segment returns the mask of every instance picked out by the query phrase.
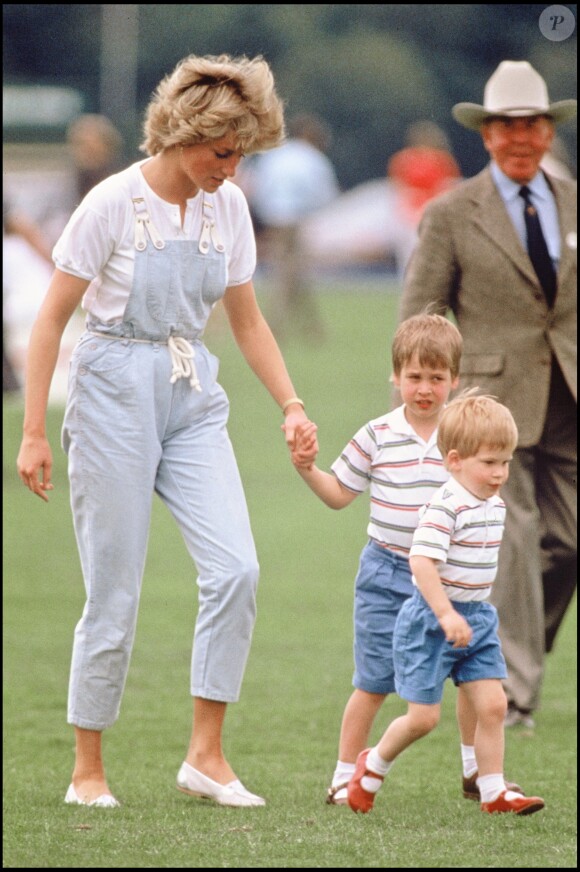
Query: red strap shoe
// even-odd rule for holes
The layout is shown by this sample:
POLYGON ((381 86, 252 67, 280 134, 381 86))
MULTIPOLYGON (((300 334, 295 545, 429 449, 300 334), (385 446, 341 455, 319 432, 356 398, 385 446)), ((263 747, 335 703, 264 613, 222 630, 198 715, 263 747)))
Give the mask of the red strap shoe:
POLYGON ((369 748, 360 753, 357 758, 355 772, 348 784, 347 789, 347 797, 350 808, 355 812, 368 813, 372 808, 374 803, 375 793, 365 790, 362 786, 361 782, 363 777, 370 777, 383 781, 384 777, 366 768, 366 763, 368 755, 371 749, 369 748))
POLYGON ((503 791, 494 801, 481 803, 481 811, 488 813, 504 813, 509 812, 521 815, 526 815, 534 813, 544 808, 545 803, 543 799, 539 797, 528 797, 520 795, 511 799, 506 799, 506 791, 503 791))

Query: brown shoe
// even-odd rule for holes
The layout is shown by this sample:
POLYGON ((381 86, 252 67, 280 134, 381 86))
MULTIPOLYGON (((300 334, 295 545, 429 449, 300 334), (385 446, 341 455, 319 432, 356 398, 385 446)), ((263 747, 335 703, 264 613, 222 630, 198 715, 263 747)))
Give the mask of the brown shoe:
POLYGON ((326 801, 327 804, 340 805, 348 805, 346 789, 349 782, 344 782, 344 783, 330 787, 327 792, 326 801), (341 796, 337 796, 340 792, 341 796))
MULTIPOLYGON (((467 778, 463 776, 463 794, 464 798, 480 801, 480 792, 476 780, 478 776, 477 770, 473 775, 467 778)), ((505 781, 506 789, 523 795, 523 791, 521 787, 515 783, 505 781)))

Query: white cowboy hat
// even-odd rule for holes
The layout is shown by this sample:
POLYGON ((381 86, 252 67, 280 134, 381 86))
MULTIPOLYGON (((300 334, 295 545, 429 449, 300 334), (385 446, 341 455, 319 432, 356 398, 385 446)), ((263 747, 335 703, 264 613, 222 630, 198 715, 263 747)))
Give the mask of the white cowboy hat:
POLYGON ((557 123, 567 120, 575 115, 577 110, 577 103, 575 99, 564 100, 550 104, 546 82, 527 61, 502 61, 485 86, 483 106, 466 102, 456 104, 452 109, 453 118, 465 127, 474 130, 479 130, 486 119, 499 116, 518 117, 541 115, 548 115, 557 123))

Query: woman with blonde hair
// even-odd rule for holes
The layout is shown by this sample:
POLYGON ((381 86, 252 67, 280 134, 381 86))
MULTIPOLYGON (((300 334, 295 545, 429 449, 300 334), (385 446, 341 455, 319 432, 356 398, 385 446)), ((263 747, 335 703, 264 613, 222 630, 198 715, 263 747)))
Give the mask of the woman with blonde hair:
POLYGON ((118 805, 107 784, 101 749, 102 732, 117 720, 133 643, 150 520, 152 494, 156 492, 174 515, 197 570, 199 598, 191 671, 193 722, 190 744, 176 782, 181 791, 232 806, 259 806, 266 801, 244 788, 222 752, 222 733, 227 704, 238 700, 254 625, 258 563, 243 489, 227 430, 229 402, 217 379, 219 361, 203 344, 204 329, 214 306, 221 298, 236 342, 254 372, 283 412, 285 439, 292 448, 296 424, 308 421, 279 349, 258 306, 252 281, 257 258, 248 206, 240 189, 230 182, 243 155, 277 146, 284 137, 283 109, 268 65, 262 58, 187 57, 159 84, 146 113, 143 147, 148 157, 96 185, 75 211, 54 249, 55 272, 32 332, 28 357, 24 435, 17 465, 22 482, 45 501, 51 488, 52 453, 44 431, 47 399, 63 330, 81 300, 87 314, 86 330, 73 353, 62 443, 68 455, 72 511, 87 597, 84 610, 75 632, 69 690, 68 720, 75 728, 76 760, 65 802, 105 807, 118 805))

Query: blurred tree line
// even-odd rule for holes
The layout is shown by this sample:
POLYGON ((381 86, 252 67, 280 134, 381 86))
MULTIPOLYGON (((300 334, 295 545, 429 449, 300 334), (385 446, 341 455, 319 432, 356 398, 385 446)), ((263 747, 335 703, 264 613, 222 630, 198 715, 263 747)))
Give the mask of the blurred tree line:
MULTIPOLYGON (((407 5, 375 4, 267 4, 154 4, 124 5, 4 4, 4 84, 66 85, 80 90, 84 94, 86 111, 106 113, 121 128, 135 158, 143 111, 158 81, 186 54, 262 54, 271 64, 289 116, 299 111, 314 111, 325 117, 335 135, 330 153, 343 189, 384 174, 388 158, 403 145, 408 124, 419 119, 431 119, 445 130, 465 176, 474 175, 487 161, 478 137, 460 127, 451 117, 451 106, 458 101, 483 102, 483 86, 501 59, 529 60, 546 79, 552 101, 576 96, 576 33, 562 41, 550 41, 541 34, 537 19, 546 6, 539 4, 431 4, 407 5), (119 74, 113 76, 120 94, 134 80, 131 112, 103 94, 102 81, 112 54, 103 43, 104 17, 113 7, 118 15, 135 16, 137 40, 134 49, 120 36, 116 49, 119 74), (129 69, 129 59, 135 54, 134 71, 129 69)), ((576 154, 576 129, 572 123, 559 129, 570 155, 576 154)), ((576 17, 576 4, 568 7, 576 17)))

